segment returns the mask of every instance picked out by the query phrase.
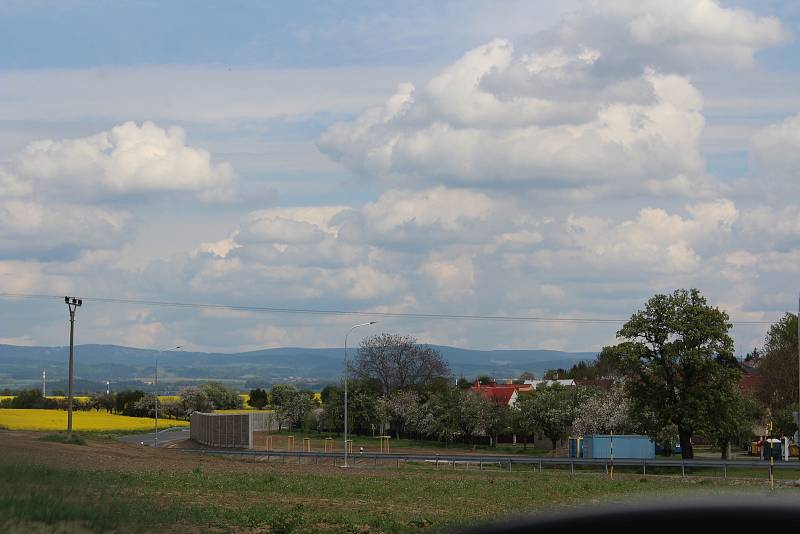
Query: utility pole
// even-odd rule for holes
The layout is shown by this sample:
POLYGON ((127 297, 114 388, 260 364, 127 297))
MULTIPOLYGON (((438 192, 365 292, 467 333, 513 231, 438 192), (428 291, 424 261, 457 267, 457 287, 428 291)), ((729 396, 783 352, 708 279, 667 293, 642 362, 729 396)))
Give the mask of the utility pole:
POLYGON ((76 309, 82 305, 82 299, 78 298, 65 296, 64 298, 69 310, 70 320, 70 340, 69 357, 68 380, 68 415, 67 438, 71 439, 72 435, 73 419, 73 380, 74 358, 74 322, 76 309))
POLYGON ((345 336, 344 345, 344 428, 344 465, 341 467, 349 467, 348 462, 348 381, 349 367, 347 353, 347 340, 349 335, 354 329, 365 326, 376 324, 376 321, 371 321, 366 323, 357 324, 351 327, 345 336))

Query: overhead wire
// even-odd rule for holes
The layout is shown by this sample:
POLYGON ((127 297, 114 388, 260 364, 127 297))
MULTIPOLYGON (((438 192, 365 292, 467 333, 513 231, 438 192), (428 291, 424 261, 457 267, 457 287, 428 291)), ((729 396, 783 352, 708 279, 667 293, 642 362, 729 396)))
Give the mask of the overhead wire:
MULTIPOLYGON (((558 317, 536 316, 492 315, 456 314, 438 313, 370 311, 312 308, 299 308, 264 306, 253 306, 211 303, 181 302, 114 297, 104 297, 82 296, 84 303, 93 302, 112 304, 139 305, 194 309, 208 309, 247 312, 293 314, 382 317, 387 318, 448 320, 547 323, 602 324, 619 324, 625 322, 629 319, 594 317, 558 317)), ((63 300, 63 295, 2 292, 0 298, 33 299, 54 299, 63 300)), ((771 325, 776 321, 754 320, 730 320, 733 325, 771 325)))

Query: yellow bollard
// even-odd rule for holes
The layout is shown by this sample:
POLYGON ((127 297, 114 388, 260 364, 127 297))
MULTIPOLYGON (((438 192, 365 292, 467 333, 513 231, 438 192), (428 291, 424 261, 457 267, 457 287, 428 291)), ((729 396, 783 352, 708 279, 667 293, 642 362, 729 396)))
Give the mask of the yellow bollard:
POLYGON ((774 459, 772 455, 772 451, 770 449, 770 464, 769 471, 770 481, 770 485, 771 491, 774 491, 774 459))
POLYGON ((309 438, 303 438, 303 451, 306 452, 311 452, 311 439, 309 438))
POLYGON ((267 435, 265 441, 265 450, 270 451, 274 450, 273 449, 273 438, 271 435, 267 435))
POLYGON ((329 453, 329 452, 333 452, 333 438, 325 438, 324 443, 324 452, 329 453))
POLYGON ((613 437, 614 435, 612 430, 610 433, 610 458, 611 462, 610 471, 610 479, 613 480, 613 472, 614 466, 613 462, 614 458, 613 447, 613 437))
POLYGON ((287 451, 291 453, 294 449, 294 436, 287 436, 287 451))

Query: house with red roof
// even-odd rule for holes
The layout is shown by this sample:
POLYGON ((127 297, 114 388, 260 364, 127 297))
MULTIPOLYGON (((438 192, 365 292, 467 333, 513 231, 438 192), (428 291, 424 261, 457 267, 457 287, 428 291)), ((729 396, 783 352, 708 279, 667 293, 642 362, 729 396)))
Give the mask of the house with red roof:
POLYGON ((534 387, 530 384, 498 384, 495 382, 488 384, 481 384, 476 380, 474 385, 470 389, 477 394, 498 404, 509 406, 513 406, 517 401, 519 393, 531 391, 534 387))

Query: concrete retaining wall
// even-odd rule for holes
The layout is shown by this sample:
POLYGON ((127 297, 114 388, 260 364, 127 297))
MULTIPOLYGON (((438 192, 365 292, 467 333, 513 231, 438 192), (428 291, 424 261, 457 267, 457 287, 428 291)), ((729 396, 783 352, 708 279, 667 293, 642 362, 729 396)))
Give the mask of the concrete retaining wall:
POLYGON ((253 438, 253 422, 250 414, 220 414, 193 412, 190 417, 190 438, 196 442, 211 447, 234 448, 252 448, 253 438))

